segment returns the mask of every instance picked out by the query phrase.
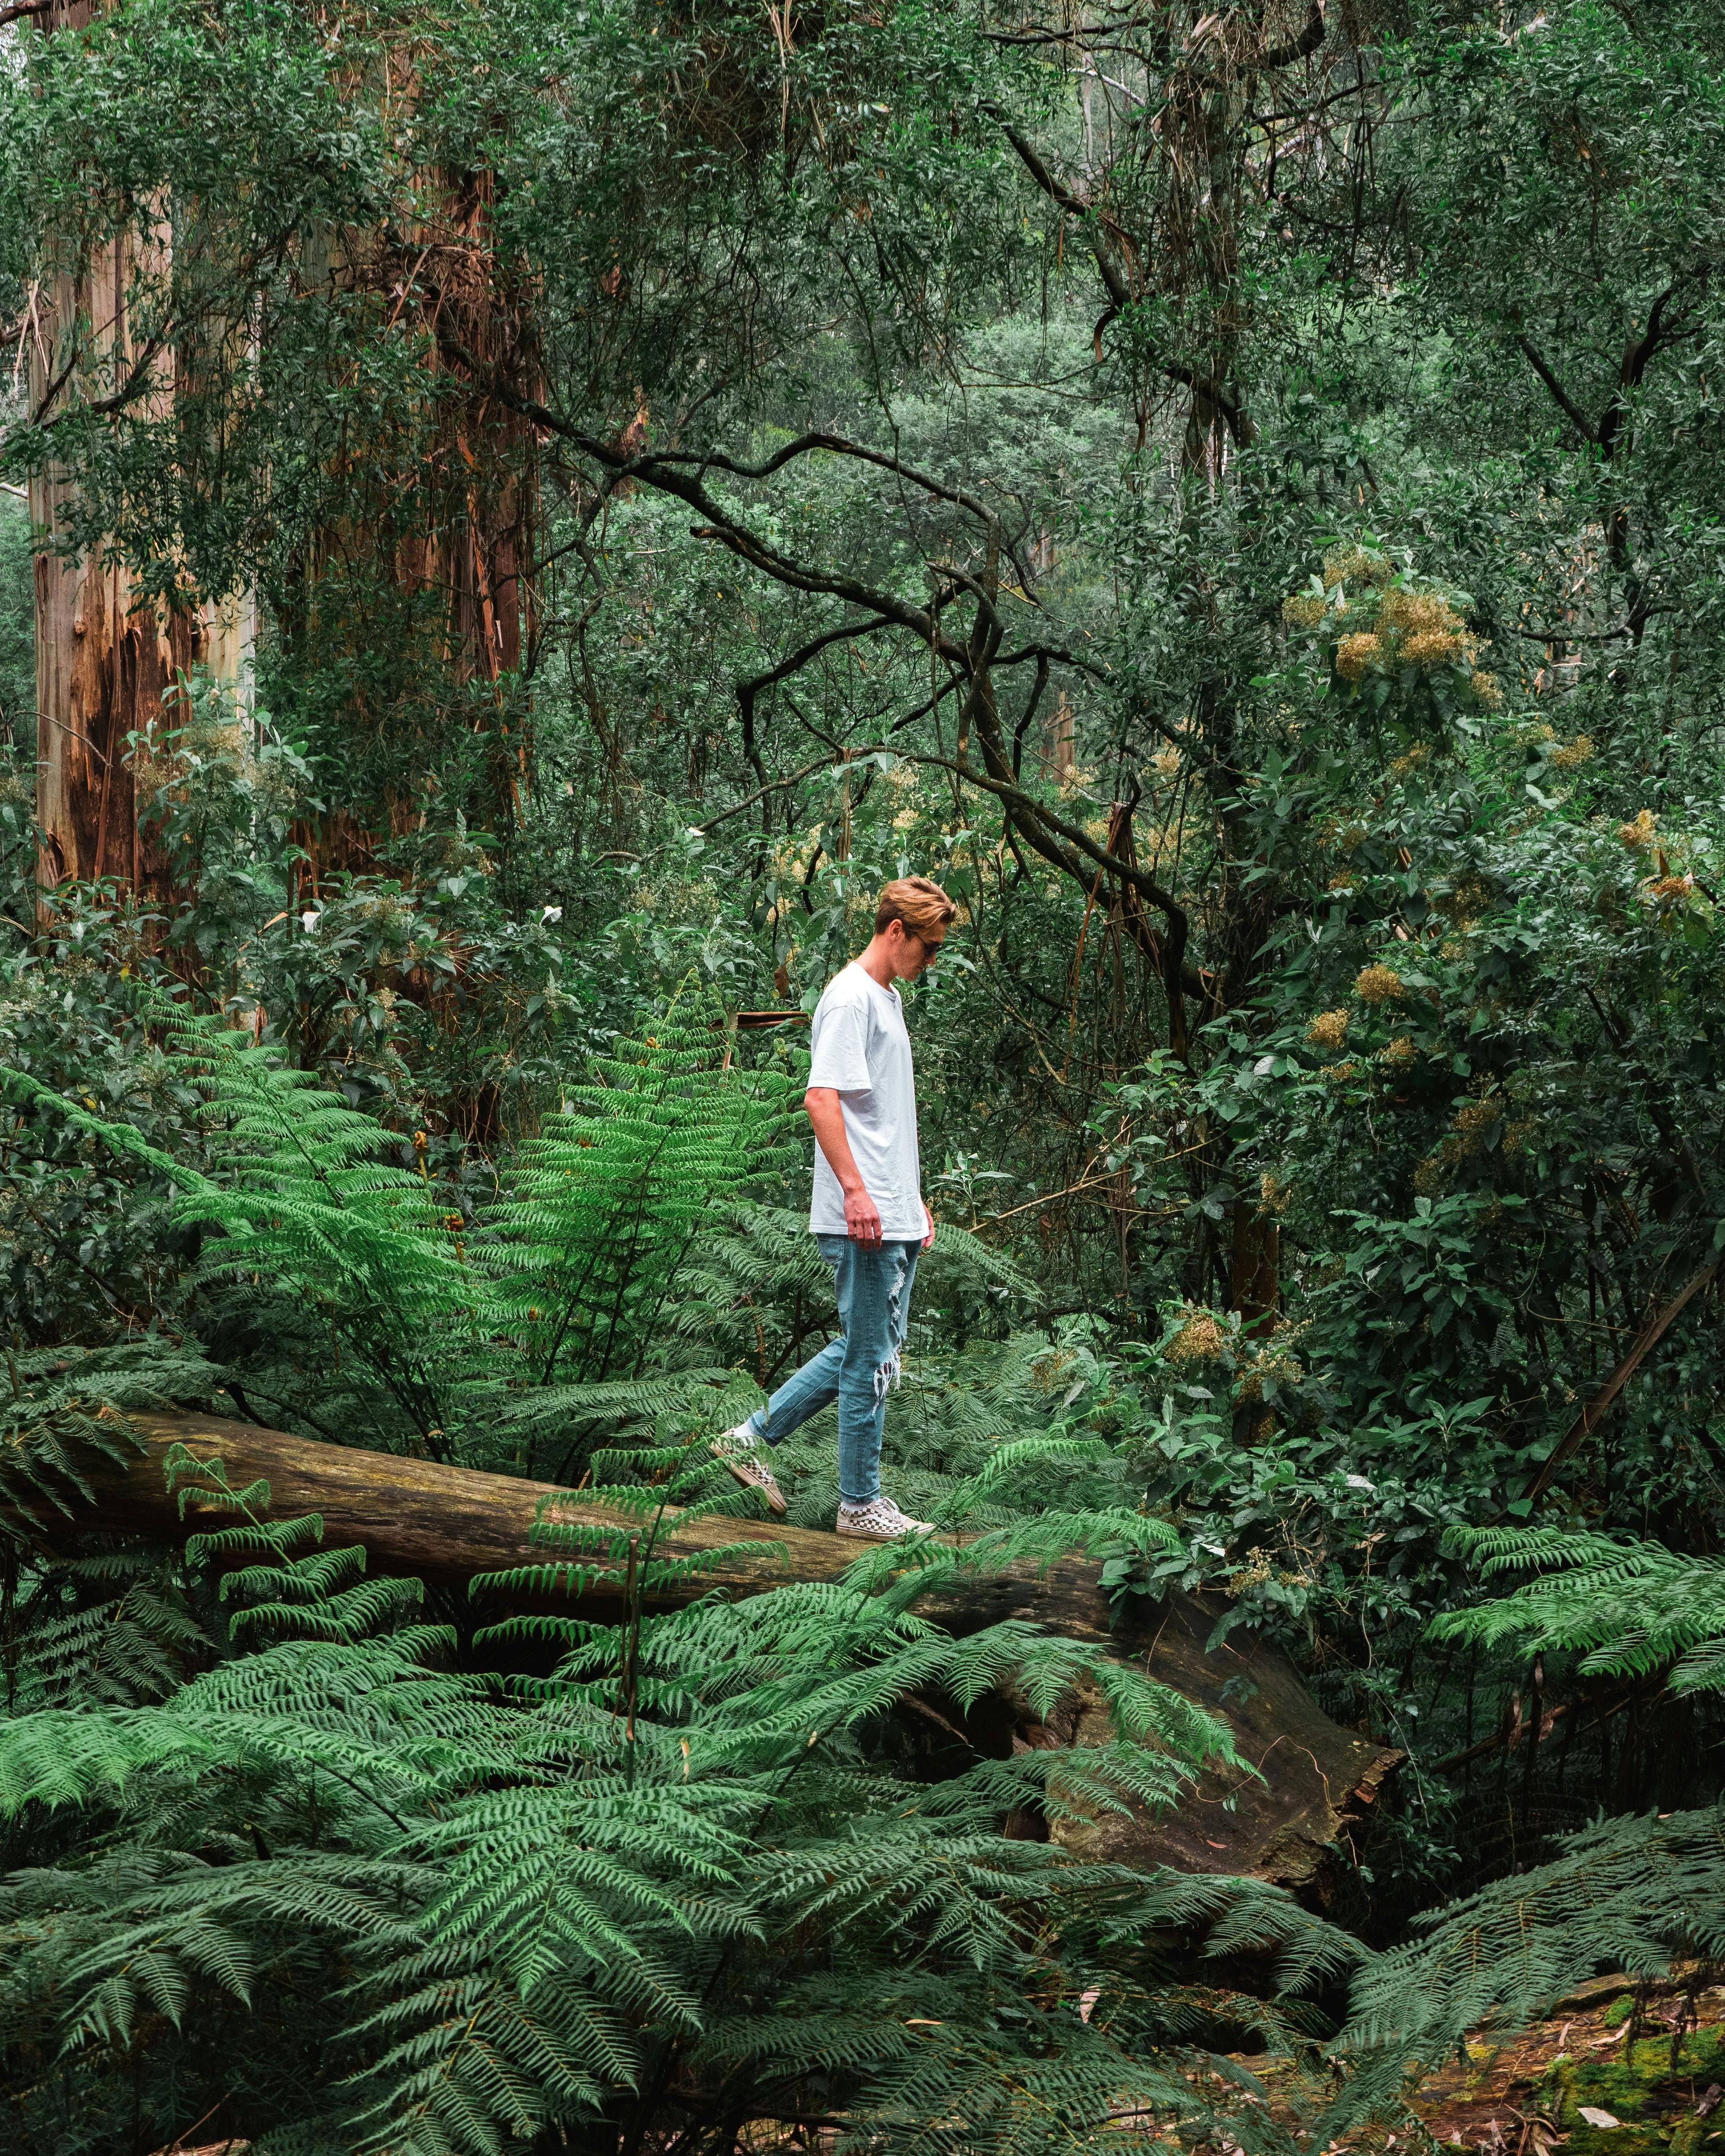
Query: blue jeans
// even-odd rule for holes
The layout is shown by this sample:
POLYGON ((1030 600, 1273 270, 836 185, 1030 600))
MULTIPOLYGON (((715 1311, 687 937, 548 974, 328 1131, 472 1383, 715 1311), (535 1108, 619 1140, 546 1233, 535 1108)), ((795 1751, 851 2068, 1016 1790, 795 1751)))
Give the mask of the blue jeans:
POLYGON ((815 1239, 821 1255, 833 1268, 842 1334, 788 1378, 747 1425, 755 1435, 774 1445, 836 1399, 838 1405, 840 1498, 848 1505, 865 1505, 880 1495, 880 1465, 887 1391, 898 1379, 920 1245, 911 1241, 887 1241, 870 1250, 846 1235, 821 1235, 815 1239))

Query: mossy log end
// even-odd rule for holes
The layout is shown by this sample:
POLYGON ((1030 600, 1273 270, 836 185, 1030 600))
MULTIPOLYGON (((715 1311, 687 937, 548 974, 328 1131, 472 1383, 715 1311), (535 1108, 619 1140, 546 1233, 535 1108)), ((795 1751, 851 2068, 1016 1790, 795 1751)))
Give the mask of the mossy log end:
MULTIPOLYGON (((1359 1824, 1398 1754, 1325 1717, 1277 1649, 1238 1632, 1213 1650, 1206 1646, 1219 1605, 1180 1594, 1116 1613, 1097 1584, 1096 1567, 1074 1561, 1039 1570, 1029 1565, 932 1591, 917 1606, 930 1620, 963 1633, 1006 1617, 1024 1618, 1074 1637, 1099 1640, 1226 1722, 1258 1776, 1209 1776, 1173 1815, 1112 1820, 1091 1831, 1096 1854, 1134 1864, 1263 1877, 1322 1897, 1332 1851, 1359 1824)), ((200 1414, 133 1417, 149 1449, 127 1465, 97 1461, 89 1471, 95 1502, 77 1512, 76 1526, 172 1537, 232 1521, 189 1502, 183 1516, 167 1490, 161 1458, 176 1443, 203 1457, 218 1454, 234 1486, 266 1479, 273 1515, 321 1514, 326 1545, 363 1544, 371 1568, 462 1588, 478 1576, 542 1561, 548 1553, 531 1536, 542 1502, 555 1497, 557 1520, 615 1530, 619 1516, 542 1483, 322 1442, 200 1414)), ((760 1593, 789 1580, 835 1579, 856 1557, 856 1546, 831 1533, 726 1517, 674 1525, 663 1547, 677 1554, 736 1544, 757 1544, 667 1591, 673 1598, 760 1593)), ((1040 1745, 1101 1742, 1109 1732, 1101 1701, 1078 1696, 1047 1725, 1019 1728, 1018 1738, 1040 1745)))

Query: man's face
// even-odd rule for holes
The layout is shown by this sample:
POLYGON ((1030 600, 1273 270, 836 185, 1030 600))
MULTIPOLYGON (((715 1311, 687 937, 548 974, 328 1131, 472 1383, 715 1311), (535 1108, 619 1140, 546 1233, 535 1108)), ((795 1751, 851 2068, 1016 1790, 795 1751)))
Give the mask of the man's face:
POLYGON ((887 940, 896 979, 914 981, 928 968, 933 965, 945 940, 946 928, 937 929, 925 936, 907 928, 901 921, 890 923, 887 940))

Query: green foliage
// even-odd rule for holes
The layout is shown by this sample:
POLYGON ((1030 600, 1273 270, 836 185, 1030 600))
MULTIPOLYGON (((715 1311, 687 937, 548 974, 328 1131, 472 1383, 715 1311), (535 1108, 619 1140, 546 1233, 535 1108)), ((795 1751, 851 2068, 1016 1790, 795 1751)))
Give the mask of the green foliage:
MULTIPOLYGON (((1718 10, 1566 0, 1468 18, 1448 3, 1127 11, 1103 49, 1066 11, 472 7, 313 16, 249 1, 121 0, 78 28, 0 28, 0 471, 57 476, 42 534, 0 493, 0 1331, 15 1363, 7 1495, 59 1532, 78 1445, 123 1440, 126 1399, 198 1398, 311 1432, 572 1483, 585 1474, 639 1527, 639 1587, 665 1507, 721 1502, 694 1474, 699 1438, 734 1420, 831 1331, 788 1139, 798 1029, 885 876, 937 874, 962 909, 937 977, 909 997, 938 1232, 886 1422, 893 1492, 963 1549, 920 1545, 870 1559, 841 1596, 609 1621, 626 1604, 627 1540, 558 1540, 536 1583, 580 1581, 591 1622, 421 1626, 354 1560, 305 1542, 233 1544, 248 1584, 223 1601, 172 1553, 13 1550, 8 1681, 33 1772, 71 1778, 18 1813, 13 2025, 38 2145, 100 2147, 126 2076, 175 2087, 197 2024, 210 2055, 252 2061, 247 2118, 287 2148, 500 2136, 877 2141, 1099 2131, 1091 2102, 1153 2083, 1194 2135, 1179 2031, 1198 2010, 1132 1927, 1214 1913, 1235 1890, 1084 1883, 1046 1845, 990 1840, 1008 1811, 1108 1801, 1015 1759, 927 1779, 904 1722, 1034 1661, 1050 1687, 1103 1666, 1004 1631, 962 1650, 918 1630, 915 1598, 974 1564, 1034 1563, 1077 1546, 1135 1603, 1203 1588, 1299 1657, 1314 1690, 1409 1758, 1333 1912, 1375 1946, 1443 1894, 1485 1887, 1404 1958, 1368 1964, 1350 2117, 1391 2102, 1407 2061, 1595 1956, 1710 1939, 1719 1328, 1707 1296, 1638 1361, 1538 1503, 1532 1476, 1681 1283, 1711 1262, 1725 1210, 1719 207, 1725 198, 1718 10), (127 765, 143 886, 37 891, 31 583, 86 551, 166 603, 252 593, 262 624, 244 693, 194 675, 127 765), (834 1732, 767 1795, 762 1761, 816 1703, 834 1732), (1501 1974, 1514 1893, 1535 1881, 1535 1949, 1501 1974), (64 2073, 63 1968, 97 1954, 64 2073)), ((1127 1685, 1116 1712, 1165 1747, 1117 1763, 1166 1799, 1202 1733, 1127 1685)), ((834 1495, 830 1419, 779 1455, 800 1527, 824 1527, 834 1495)), ((1229 2041, 1292 2041, 1280 2008, 1235 1996, 1229 2041)), ((1350 1950, 1307 1928, 1297 1950, 1333 1984, 1350 1950)), ((1287 1943, 1299 1928, 1251 1893, 1229 1904, 1287 1943)))
POLYGON ((210 1394, 218 1374, 197 1351, 148 1337, 80 1354, 56 1350, 3 1351, 8 1389, 0 1394, 0 1535, 16 1545, 28 1543, 34 1530, 73 1515, 78 1499, 91 1496, 86 1473, 90 1454, 116 1462, 135 1457, 138 1440, 126 1422, 129 1411, 160 1410, 210 1394))
POLYGON ((501 1253, 492 1322, 519 1339, 533 1385, 547 1389, 542 1411, 555 1414, 566 1396, 559 1387, 639 1373, 696 1239, 722 1219, 726 1208, 782 1160, 790 1124, 791 1080, 784 1070, 734 1070, 713 1036, 723 1031, 722 1008, 688 986, 641 1041, 620 1039, 558 1111, 516 1149, 498 1200, 483 1216, 501 1253))
POLYGON ((1605 1820, 1577 1837, 1558 1859, 1514 1879, 1502 1881, 1441 1912, 1420 1928, 1425 1936, 1368 1964, 1354 1979, 1348 2020, 1334 2047, 1353 2068, 1348 2085, 1322 2125, 1333 2134, 1393 2107, 1412 2078, 1450 2056, 1471 2030, 1511 2030, 1545 2013, 1578 1979, 1602 1968, 1645 1975, 1664 1974, 1676 1956, 1717 1958, 1725 1941, 1720 1812, 1709 1810, 1605 1820))
MULTIPOLYGON (((1030 1803, 1080 1820, 1132 1800, 1166 1804, 1203 1758, 1230 1755, 1225 1734, 1109 1657, 1010 1623, 955 1640, 916 1618, 916 1577, 882 1594, 857 1578, 648 1614, 638 1602, 700 1587, 689 1566, 655 1550, 668 1504, 735 1511, 744 1494, 698 1500, 719 1469, 686 1445, 655 1456, 666 1481, 593 1493, 637 1517, 583 1568, 589 1590, 627 1584, 637 1601, 621 1627, 587 1618, 518 1617, 501 1635, 551 1645, 550 1673, 508 1682, 450 1667, 454 1634, 419 1620, 413 1584, 366 1580, 362 1553, 320 1549, 316 1520, 269 1521, 265 1488, 231 1491, 218 1464, 170 1456, 170 1479, 236 1522, 193 1538, 187 1559, 219 1572, 227 1647, 159 1704, 33 1704, 0 1731, 0 1795, 8 1817, 58 1845, 7 1890, 8 1971, 0 2041, 14 2048, 52 2029, 59 2046, 9 2078, 15 2133, 32 2146, 73 2107, 96 2123, 121 2099, 167 2129, 164 2105, 237 2015, 258 2033, 223 2062, 227 2104, 271 2146, 475 2151, 555 2122, 595 2146, 675 2127, 706 2144, 740 2104, 761 2121, 799 2117, 812 2101, 856 2130, 912 2146, 960 2118, 982 2146, 1041 2148, 1056 2102, 1065 2139, 1105 2135, 1123 2096, 1152 2112, 1190 2112, 1181 2046, 1227 1999, 1168 1990, 1151 1938, 1237 1904, 1235 1931, 1296 1942, 1302 1925, 1275 1897, 1076 1861, 1055 1843, 1002 1838, 1001 1815, 1030 1803), (930 1784, 896 1768, 878 1743, 903 1701, 936 1696, 962 1712, 1008 1676, 1044 1711, 1082 1673, 1106 1683, 1119 1737, 1078 1757, 1025 1750, 930 1784), (297 2031, 260 2013, 285 1986, 311 2019, 297 2031), (333 2043, 323 2071, 295 2076, 300 2046, 333 2043)), ((542 1571, 499 1584, 542 1590, 542 1571)))
POLYGON ((1725 1565, 1717 1558, 1674 1552, 1661 1544, 1569 1529, 1480 1529, 1451 1531, 1457 1553, 1479 1564, 1485 1578, 1526 1568, 1541 1573, 1507 1596, 1441 1617, 1433 1626, 1435 1638, 1475 1640, 1488 1646, 1514 1640, 1531 1650, 1574 1651, 1580 1674, 1639 1679, 1662 1674, 1675 1695, 1715 1691, 1725 1686, 1725 1565))
POLYGON ((439 1214, 426 1177, 385 1158, 378 1125, 246 1035, 209 1017, 172 1021, 169 1059, 200 1097, 199 1122, 219 1132, 228 1172, 182 1197, 177 1218, 218 1235, 194 1278, 237 1285, 240 1293, 300 1299, 423 1433, 440 1426, 449 1383, 472 1358, 479 1312, 456 1236, 439 1214))
POLYGON ((789 1081, 783 1070, 734 1069, 699 997, 690 1015, 674 1001, 643 1041, 621 1040, 516 1155, 475 1222, 440 1206, 426 1165, 423 1132, 410 1147, 389 1147, 378 1124, 251 1036, 216 1018, 162 1009, 166 1066, 216 1153, 214 1174, 181 1166, 125 1125, 106 1122, 21 1071, 0 1073, 0 1085, 179 1187, 173 1219, 208 1239, 187 1286, 252 1311, 255 1325, 287 1304, 310 1332, 327 1331, 362 1397, 382 1401, 434 1450, 446 1439, 470 1455, 500 1416, 511 1431, 558 1440, 573 1417, 660 1411, 699 1379, 686 1373, 667 1391, 639 1384, 696 1238, 716 1227, 782 1154, 789 1081))

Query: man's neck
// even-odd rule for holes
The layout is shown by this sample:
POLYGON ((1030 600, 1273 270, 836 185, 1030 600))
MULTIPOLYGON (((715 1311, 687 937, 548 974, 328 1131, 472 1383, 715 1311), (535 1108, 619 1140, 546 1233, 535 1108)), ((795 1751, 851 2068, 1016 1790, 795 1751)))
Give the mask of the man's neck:
POLYGON ((876 936, 855 962, 877 985, 890 992, 893 992, 896 976, 892 969, 890 952, 884 938, 876 936))

